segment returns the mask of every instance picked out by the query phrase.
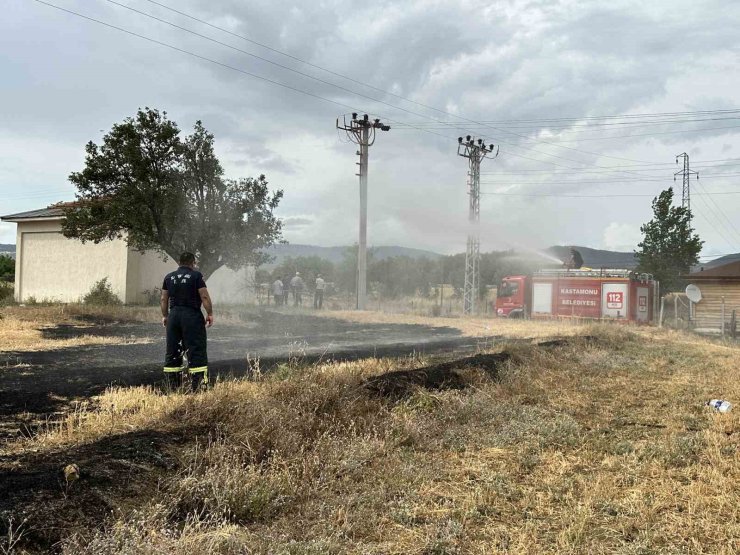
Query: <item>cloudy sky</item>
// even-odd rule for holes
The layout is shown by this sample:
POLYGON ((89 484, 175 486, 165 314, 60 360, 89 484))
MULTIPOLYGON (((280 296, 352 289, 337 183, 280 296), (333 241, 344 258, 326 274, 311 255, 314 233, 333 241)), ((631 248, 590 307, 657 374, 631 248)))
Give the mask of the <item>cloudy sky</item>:
MULTIPOLYGON (((330 246, 350 244, 357 239, 358 205, 355 146, 335 130, 335 118, 354 110, 387 119, 393 130, 380 136, 370 152, 369 243, 376 245, 396 244, 448 253, 464 251, 467 215, 466 160, 457 156, 457 136, 468 133, 499 145, 499 158, 483 161, 481 222, 483 251, 509 247, 538 248, 557 243, 629 250, 640 240, 639 226, 651 217, 650 198, 673 183, 676 155, 686 151, 701 180, 691 183, 695 226, 706 242, 704 256, 740 251, 740 104, 737 97, 740 86, 740 3, 729 1, 467 1, 285 2, 278 0, 48 0, 6 0, 0 27, 0 213, 5 214, 42 207, 75 196, 66 176, 82 168, 84 144, 145 105, 164 110, 187 131, 198 118, 216 135, 218 152, 231 178, 266 173, 271 184, 286 191, 280 211, 288 241, 330 246), (92 22, 48 4, 97 20, 92 22)), ((15 242, 15 224, 0 224, 0 242, 15 242)))

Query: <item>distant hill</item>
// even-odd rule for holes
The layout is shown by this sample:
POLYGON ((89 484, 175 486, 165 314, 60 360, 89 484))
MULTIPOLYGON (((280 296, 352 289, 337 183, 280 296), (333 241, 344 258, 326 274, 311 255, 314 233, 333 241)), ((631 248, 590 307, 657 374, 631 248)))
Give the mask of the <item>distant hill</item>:
MULTIPOLYGON (((335 264, 340 263, 343 259, 345 253, 350 246, 323 247, 310 245, 290 244, 276 244, 267 250, 268 254, 275 257, 274 261, 265 267, 273 266, 279 264, 287 257, 304 257, 317 256, 323 259, 328 260, 335 264)), ((397 256, 406 256, 417 259, 425 257, 431 259, 439 259, 442 255, 431 251, 395 246, 381 246, 377 247, 371 247, 375 261, 397 256)))
MULTIPOLYGON (((267 252, 275 257, 275 261, 265 267, 272 267, 288 257, 300 257, 317 256, 336 264, 341 262, 349 246, 324 247, 311 245, 293 244, 279 244, 271 247, 267 252)), ((594 249, 587 247, 578 246, 577 249, 581 252, 586 266, 596 268, 602 267, 631 269, 637 266, 637 261, 633 253, 594 249)), ((397 256, 406 256, 417 259, 426 257, 435 261, 444 255, 431 251, 397 246, 372 247, 376 261, 397 256)), ((561 260, 569 259, 569 246, 552 246, 543 251, 561 260)), ((701 266, 707 269, 740 259, 740 252, 722 257, 701 266)), ((16 246, 12 244, 0 244, 0 253, 15 257, 16 246)), ((529 256, 525 251, 524 256, 529 256)), ((545 258, 543 265, 547 263, 545 258)))
POLYGON ((0 244, 0 255, 4 255, 9 256, 13 258, 15 258, 15 254, 16 248, 14 244, 0 244))
MULTIPOLYGON (((575 248, 580 252, 583 258, 585 266, 595 268, 616 268, 631 269, 637 267, 638 263, 634 253, 594 249, 588 247, 576 246, 575 248)), ((546 249, 547 252, 562 260, 566 260, 570 258, 569 246, 553 246, 546 249)))
POLYGON ((726 264, 740 260, 740 253, 726 255, 705 263, 701 263, 696 266, 694 270, 698 270, 702 268, 706 270, 726 264))
MULTIPOLYGON (((309 245, 287 244, 280 244, 272 246, 267 252, 276 258, 270 266, 278 264, 287 257, 298 257, 317 256, 336 264, 342 261, 345 253, 351 246, 324 247, 309 245)), ((591 267, 625 268, 630 269, 638 265, 633 253, 602 250, 578 246, 577 248, 583 256, 585 265, 591 267)), ((406 256, 417 259, 425 257, 433 260, 440 259, 443 255, 431 251, 395 246, 381 246, 372 248, 376 261, 396 256, 406 256)), ((553 246, 543 251, 561 260, 569 259, 569 246, 553 246)), ((543 259, 543 265, 548 264, 547 259, 543 259)), ((526 252, 521 254, 525 257, 529 256, 526 252)), ((538 255, 532 255, 534 259, 538 255)))

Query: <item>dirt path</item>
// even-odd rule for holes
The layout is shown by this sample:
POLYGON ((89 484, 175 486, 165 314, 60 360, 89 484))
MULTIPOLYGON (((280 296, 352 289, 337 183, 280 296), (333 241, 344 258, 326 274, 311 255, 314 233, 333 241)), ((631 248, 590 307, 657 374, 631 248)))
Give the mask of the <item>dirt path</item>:
MULTIPOLYGON (((0 353, 0 417, 6 425, 0 435, 6 435, 21 422, 13 416, 29 412, 31 418, 58 412, 68 407, 70 402, 96 395, 112 384, 130 385, 153 384, 161 380, 164 337, 162 328, 156 324, 107 324, 84 328, 62 325, 44 330, 44 336, 68 339, 76 334, 99 335, 121 338, 121 343, 73 347, 51 351, 0 353)), ((244 375, 250 370, 248 360, 259 359, 262 370, 290 358, 313 360, 324 359, 349 359, 373 356, 401 356, 415 352, 471 351, 484 339, 464 337, 457 329, 419 325, 355 323, 318 317, 309 314, 262 311, 253 320, 242 325, 216 325, 209 332, 209 367, 213 376, 244 375)))

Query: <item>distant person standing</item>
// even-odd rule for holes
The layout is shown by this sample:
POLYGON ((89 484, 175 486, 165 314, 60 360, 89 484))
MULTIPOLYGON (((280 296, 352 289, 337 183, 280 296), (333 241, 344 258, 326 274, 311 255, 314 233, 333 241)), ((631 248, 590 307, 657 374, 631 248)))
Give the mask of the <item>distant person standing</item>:
POLYGON ((318 274, 315 282, 314 305, 314 309, 322 309, 323 305, 323 299, 325 287, 325 282, 321 275, 322 274, 318 274))
POLYGON ((290 283, 291 289, 293 293, 294 301, 294 306, 302 306, 302 295, 305 284, 303 280, 300 276, 300 272, 296 272, 290 283))
POLYGON ((289 276, 284 276, 281 280, 283 284, 283 300, 282 304, 287 307, 289 303, 290 279, 289 276))
POLYGON ((166 275, 163 282, 160 303, 163 325, 166 329, 166 357, 164 371, 170 391, 178 388, 183 368, 183 356, 187 353, 188 366, 187 370, 192 380, 192 390, 196 391, 200 386, 208 384, 207 337, 206 328, 213 324, 213 306, 202 274, 196 270, 195 255, 186 251, 180 255, 178 269, 166 275), (201 311, 201 306, 206 309, 207 316, 205 320, 201 311))
POLYGON ((284 296, 284 290, 283 292, 284 287, 283 283, 279 277, 272 283, 272 292, 275 304, 275 306, 280 306, 283 304, 284 296))

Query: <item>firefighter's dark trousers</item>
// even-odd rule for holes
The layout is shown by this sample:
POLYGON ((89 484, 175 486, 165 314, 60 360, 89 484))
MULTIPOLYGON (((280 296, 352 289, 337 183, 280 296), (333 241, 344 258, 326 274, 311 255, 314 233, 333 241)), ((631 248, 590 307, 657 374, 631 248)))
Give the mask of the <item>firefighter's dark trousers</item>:
POLYGON ((174 306, 170 311, 167 322, 166 333, 166 357, 164 369, 166 379, 171 389, 177 389, 182 378, 183 366, 183 355, 187 353, 188 366, 187 371, 191 378, 193 391, 197 390, 201 385, 208 385, 207 335, 205 325, 205 320, 200 310, 194 308, 174 306))

